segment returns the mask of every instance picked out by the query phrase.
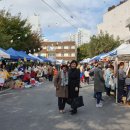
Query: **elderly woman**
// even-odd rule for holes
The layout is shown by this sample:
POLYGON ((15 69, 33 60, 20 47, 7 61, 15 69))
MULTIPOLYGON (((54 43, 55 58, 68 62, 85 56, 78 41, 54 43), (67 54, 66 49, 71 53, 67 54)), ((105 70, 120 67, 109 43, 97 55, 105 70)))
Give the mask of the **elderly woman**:
POLYGON ((98 108, 103 106, 102 102, 101 104, 102 96, 102 92, 106 91, 105 90, 105 81, 103 75, 102 66, 100 62, 99 62, 97 66, 94 70, 94 91, 96 95, 97 102, 96 107, 98 107, 98 108))
POLYGON ((61 71, 55 76, 54 81, 54 85, 56 88, 56 95, 58 98, 58 103, 59 111, 60 113, 64 113, 65 111, 64 110, 67 98, 68 98, 68 66, 66 65, 62 65, 61 67, 61 71))
MULTIPOLYGON (((80 71, 81 70, 77 69, 77 65, 78 65, 77 61, 74 60, 70 63, 69 76, 68 89, 69 99, 71 99, 72 103, 75 97, 76 99, 79 95, 80 80, 80 71)), ((77 108, 72 108, 71 113, 72 115, 77 113, 77 108)))

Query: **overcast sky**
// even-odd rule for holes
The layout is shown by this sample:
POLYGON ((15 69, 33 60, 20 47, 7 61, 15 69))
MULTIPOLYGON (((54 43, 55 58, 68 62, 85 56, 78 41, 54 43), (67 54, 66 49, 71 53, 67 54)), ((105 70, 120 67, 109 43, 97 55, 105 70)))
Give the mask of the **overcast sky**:
POLYGON ((28 16, 32 16, 33 14, 37 14, 40 16, 40 20, 42 31, 42 35, 44 35, 47 39, 52 40, 63 40, 67 39, 70 33, 72 33, 76 32, 77 28, 81 28, 79 27, 85 28, 89 30, 93 33, 96 33, 97 29, 97 24, 101 23, 102 21, 103 15, 107 10, 108 7, 113 5, 119 3, 120 0, 43 0, 44 1, 57 11, 63 18, 62 18, 49 8, 45 3, 40 0, 0 0, 0 9, 5 9, 10 11, 13 15, 15 15, 20 12, 23 18, 27 18, 28 16), (64 21, 65 18, 68 22, 64 21))

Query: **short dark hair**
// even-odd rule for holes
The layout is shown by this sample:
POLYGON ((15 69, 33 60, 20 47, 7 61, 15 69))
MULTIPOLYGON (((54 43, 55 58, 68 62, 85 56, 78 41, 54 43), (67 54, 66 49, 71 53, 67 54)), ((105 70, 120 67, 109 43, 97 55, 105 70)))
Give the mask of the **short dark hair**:
POLYGON ((124 66, 124 62, 120 62, 119 66, 124 66))
POLYGON ((62 65, 61 68, 62 70, 64 66, 65 68, 66 66, 67 70, 69 69, 68 65, 62 65))
POLYGON ((78 63, 76 60, 72 60, 70 64, 70 67, 72 63, 75 63, 77 67, 78 63))

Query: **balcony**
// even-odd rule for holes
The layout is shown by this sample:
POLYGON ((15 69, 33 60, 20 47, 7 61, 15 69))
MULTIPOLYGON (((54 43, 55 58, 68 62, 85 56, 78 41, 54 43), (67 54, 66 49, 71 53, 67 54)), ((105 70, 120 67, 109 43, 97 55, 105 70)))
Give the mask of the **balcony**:
POLYGON ((130 29, 130 18, 126 20, 126 27, 129 27, 130 29))

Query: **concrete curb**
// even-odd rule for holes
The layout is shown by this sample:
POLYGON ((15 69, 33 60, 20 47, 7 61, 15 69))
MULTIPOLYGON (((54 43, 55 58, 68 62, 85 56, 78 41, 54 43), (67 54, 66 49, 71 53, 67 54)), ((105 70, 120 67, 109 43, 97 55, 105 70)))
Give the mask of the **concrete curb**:
POLYGON ((0 94, 5 94, 3 93, 10 91, 8 90, 12 90, 12 88, 8 88, 8 89, 0 91, 0 94))

